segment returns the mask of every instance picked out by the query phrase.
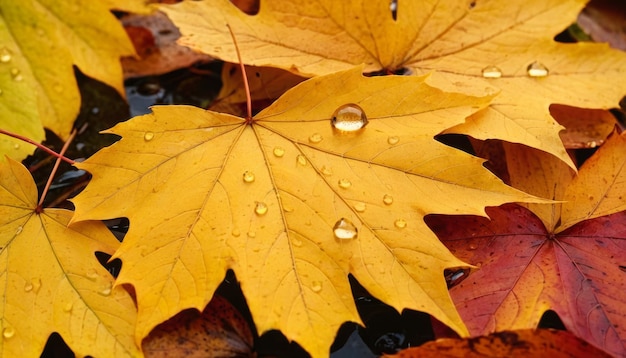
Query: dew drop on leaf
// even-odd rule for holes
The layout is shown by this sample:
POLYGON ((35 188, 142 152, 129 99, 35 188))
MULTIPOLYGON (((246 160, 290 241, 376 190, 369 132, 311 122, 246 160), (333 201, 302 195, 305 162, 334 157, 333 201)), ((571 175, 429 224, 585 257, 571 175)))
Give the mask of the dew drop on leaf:
POLYGON ((251 183, 255 181, 255 175, 253 172, 249 171, 245 171, 243 174, 243 181, 246 183, 251 183))
POLYGON ((268 209, 267 205, 263 202, 257 202, 255 208, 255 213, 260 216, 264 215, 267 213, 268 209))
POLYGON ((407 226, 407 222, 403 219, 398 219, 394 222, 394 226, 399 229, 403 229, 407 226))
POLYGON ((63 308, 64 311, 67 312, 71 312, 73 308, 73 304, 70 302, 66 304, 65 305, 63 308))
POLYGON ((364 212, 366 209, 366 204, 362 202, 358 202, 354 204, 354 207, 355 211, 360 212, 364 212))
POLYGON ((468 247, 469 250, 475 250, 479 247, 477 245, 472 243, 472 245, 471 243, 468 247))
POLYGON ((346 189, 350 187, 351 187, 351 181, 347 179, 343 178, 341 179, 339 179, 338 183, 339 187, 344 188, 342 189, 346 189))
POLYGON ((545 77, 549 74, 549 70, 546 66, 539 62, 536 61, 527 66, 527 72, 528 76, 537 78, 540 77, 545 77))
POLYGON ((322 290, 322 283, 319 281, 313 281, 311 287, 312 291, 318 293, 322 290))
POLYGON ((231 235, 234 237, 239 237, 241 234, 241 232, 237 229, 236 228, 231 231, 231 235))
POLYGON ((334 113, 331 119, 331 123, 335 129, 345 132, 354 132, 363 128, 368 122, 367 118, 364 111, 360 106, 351 103, 340 106, 334 113))
POLYGON ((26 282, 24 286, 24 290, 25 292, 29 292, 33 290, 33 284, 30 282, 26 282))
POLYGON ((294 238, 291 239, 291 244, 292 242, 293 246, 300 247, 304 244, 303 243, 300 239, 294 237, 294 238))
POLYGON ((112 288, 111 283, 108 283, 101 287, 101 289, 97 292, 101 295, 104 296, 108 296, 111 294, 112 290, 112 288))
POLYGON ((389 205, 393 204, 393 197, 391 195, 385 194, 383 197, 383 202, 385 205, 389 205))
POLYGON ((15 236, 19 235, 23 230, 23 227, 22 226, 18 226, 17 230, 16 228, 15 236))
POLYGON ((15 334, 16 332, 14 328, 10 326, 3 328, 3 337, 7 339, 12 338, 15 334))
POLYGON ((144 140, 147 141, 151 141, 154 137, 154 133, 152 132, 146 132, 144 135, 144 140))
POLYGON ((298 164, 302 166, 306 166, 307 162, 307 159, 302 155, 298 155, 296 159, 298 164))
POLYGON ((248 231, 247 234, 248 237, 251 238, 255 238, 256 236, 256 232, 254 231, 248 231))
POLYGON ((393 145, 395 145, 400 142, 398 141, 400 140, 398 136, 389 136, 387 140, 388 144, 393 145))
POLYGON ((11 75, 14 81, 19 82, 23 80, 23 77, 19 69, 15 68, 12 68, 11 71, 11 75))
POLYGON ((1 50, 0 48, 0 62, 5 63, 11 61, 12 57, 11 51, 5 47, 4 46, 1 50))
POLYGON ((15 150, 16 150, 20 149, 20 145, 19 143, 15 143, 13 147, 15 150))
POLYGON ((40 279, 38 278, 33 278, 31 281, 33 286, 32 290, 36 293, 40 290, 42 284, 40 279))
POLYGON ((501 71, 498 67, 494 66, 488 66, 482 69, 482 76, 485 78, 499 78, 503 75, 501 71))
POLYGON ((332 169, 326 166, 322 166, 320 171, 321 171, 322 174, 326 176, 331 176, 333 174, 332 169))
POLYGON ((318 133, 313 133, 309 138, 309 142, 313 143, 314 144, 321 142, 323 139, 322 135, 318 133))
POLYGON ((278 146, 274 148, 273 151, 274 156, 280 158, 284 156, 285 152, 284 148, 278 146))
POLYGON ((353 239, 357 237, 357 230, 355 226, 352 222, 345 218, 341 218, 334 224, 333 230, 334 236, 338 239, 342 240, 353 239))
POLYGON ((86 275, 89 280, 94 281, 98 278, 99 275, 98 274, 96 270, 92 268, 88 270, 86 275))

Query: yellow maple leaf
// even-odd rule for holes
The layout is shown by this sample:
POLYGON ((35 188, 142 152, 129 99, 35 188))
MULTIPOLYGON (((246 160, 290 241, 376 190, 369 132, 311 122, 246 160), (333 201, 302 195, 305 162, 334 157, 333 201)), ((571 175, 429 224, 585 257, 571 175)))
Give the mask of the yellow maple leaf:
POLYGON ((541 149, 574 166, 563 147, 557 133, 563 128, 550 117, 548 109, 551 102, 582 107, 613 108, 626 92, 626 54, 609 48, 604 44, 567 44, 554 42, 553 37, 572 23, 587 0, 554 0, 476 1, 460 0, 440 2, 406 1, 397 3, 397 18, 392 17, 389 0, 339 2, 331 0, 314 1, 298 0, 291 1, 263 0, 258 14, 250 16, 240 11, 227 0, 185 2, 162 8, 181 30, 180 43, 230 62, 238 62, 232 40, 225 24, 229 24, 235 33, 246 64, 261 66, 276 66, 311 75, 326 74, 363 63, 367 72, 394 72, 408 70, 416 74, 437 71, 430 81, 440 87, 449 83, 482 86, 485 80, 502 90, 491 106, 448 132, 466 134, 479 139, 500 139, 541 149))
POLYGON ((327 76, 317 77, 299 84, 251 120, 185 106, 153 106, 153 113, 119 124, 109 131, 123 138, 77 166, 92 173, 93 181, 73 200, 77 207, 74 221, 99 218, 128 217, 132 225, 115 257, 125 262, 118 281, 135 286, 138 302, 137 340, 144 338, 154 326, 186 308, 204 309, 228 268, 235 271, 259 332, 280 328, 289 339, 296 340, 314 356, 326 356, 338 328, 344 321, 359 321, 347 276, 350 272, 370 293, 399 310, 407 307, 427 312, 462 334, 468 333, 450 301, 442 273, 446 267, 463 265, 436 238, 422 220, 426 213, 472 213, 484 216, 484 206, 509 201, 539 200, 506 186, 482 166, 483 161, 432 139, 442 129, 461 123, 470 114, 487 105, 492 96, 472 97, 458 93, 447 93, 427 85, 424 77, 363 77, 361 67, 327 76), (334 113, 341 108, 348 113, 334 113))
MULTIPOLYGON (((114 87, 120 94, 124 95, 122 71, 119 61, 120 56, 134 55, 134 49, 123 28, 109 10, 106 2, 80 1, 72 2, 49 0, 30 0, 15 2, 4 1, 0 5, 0 104, 1 128, 27 137, 38 142, 44 139, 44 127, 49 128, 62 138, 67 138, 80 108, 80 95, 74 75, 73 65, 77 66, 84 74, 114 87)), ((0 139, 0 153, 9 155, 16 159, 21 159, 34 151, 35 148, 3 135, 0 139)), ((139 0, 134 0, 129 5, 136 4, 131 8, 138 9, 139 0)))
POLYGON ((120 244, 102 223, 86 221, 67 227, 72 215, 70 211, 58 209, 46 209, 37 214, 37 189, 27 169, 10 158, 0 163, 0 271, 0 289, 3 299, 0 305, 0 353, 7 357, 23 357, 40 355, 49 335, 57 331, 72 350, 79 355, 98 355, 116 357, 141 355, 133 338, 136 313, 133 300, 123 288, 113 286, 114 279, 99 263, 94 255, 96 251, 112 254, 120 244))

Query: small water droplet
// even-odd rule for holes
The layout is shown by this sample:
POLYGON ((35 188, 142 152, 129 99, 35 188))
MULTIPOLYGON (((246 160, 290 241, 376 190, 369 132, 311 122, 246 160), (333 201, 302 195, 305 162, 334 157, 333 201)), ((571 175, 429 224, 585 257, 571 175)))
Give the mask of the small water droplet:
POLYGON ((25 292, 29 292, 33 290, 33 284, 30 282, 26 282, 24 286, 24 290, 25 292))
POLYGON ((499 78, 503 75, 501 71, 498 67, 494 66, 488 66, 482 69, 482 76, 485 78, 499 78))
POLYGON ((280 158, 284 156, 285 152, 284 148, 278 146, 274 148, 273 151, 274 156, 280 158))
POLYGON ((11 61, 12 57, 11 51, 8 48, 4 47, 1 49, 0 50, 0 62, 5 63, 11 61))
POLYGON ((16 68, 12 68, 11 71, 11 75, 14 81, 19 82, 23 80, 23 77, 20 70, 16 68))
POLYGON ((385 205, 389 205, 393 204, 393 200, 394 200, 392 196, 387 194, 386 193, 383 197, 383 202, 385 205))
POLYGON ((549 74, 549 70, 546 66, 539 62, 536 61, 527 66, 527 72, 528 76, 537 78, 541 77, 545 77, 549 74))
POLYGON ((398 136, 389 136, 387 140, 388 144, 392 145, 396 145, 400 140, 398 136))
POLYGON ((323 175, 327 176, 331 176, 333 173, 331 168, 324 166, 322 166, 320 170, 323 175))
POLYGON ((251 238, 255 238, 256 236, 256 232, 254 231, 248 231, 247 234, 248 237, 251 238))
POLYGON ((241 234, 241 232, 237 229, 236 228, 232 230, 231 233, 233 237, 239 237, 241 234))
POLYGON ((268 209, 267 205, 263 202, 257 202, 255 208, 255 212, 256 214, 261 216, 266 214, 268 210, 268 209))
POLYGON ((469 245, 468 248, 470 250, 475 250, 479 247, 475 244, 473 243, 469 245))
POLYGON ((147 141, 151 141, 154 137, 154 133, 152 132, 146 132, 144 135, 144 140, 147 141))
POLYGON ((314 291, 312 292, 319 293, 322 289, 322 282, 318 281, 313 281, 311 287, 311 289, 314 291))
POLYGON ((304 244, 303 243, 300 239, 294 237, 294 238, 291 239, 291 244, 292 242, 293 246, 300 247, 304 244))
POLYGON ((251 183, 255 181, 255 175, 253 172, 249 171, 245 171, 243 174, 243 181, 246 183, 251 183))
POLYGON ((36 293, 39 292, 40 289, 42 284, 40 279, 38 278, 34 278, 31 280, 33 288, 32 290, 36 293))
POLYGON ((334 113, 331 119, 331 123, 333 127, 341 131, 348 132, 354 132, 363 128, 368 122, 366 115, 362 108, 356 104, 351 103, 340 106, 334 113))
POLYGON ((21 147, 19 143, 15 143, 13 146, 14 149, 17 150, 21 148, 19 147, 21 147))
POLYGON ((16 236, 20 234, 23 231, 23 227, 22 226, 18 226, 18 228, 16 230, 15 234, 16 236))
POLYGON ((66 312, 71 312, 73 308, 73 303, 70 302, 65 304, 63 310, 66 312))
POLYGON ((10 326, 8 326, 3 329, 3 337, 7 339, 12 338, 15 334, 16 332, 14 328, 10 326))
POLYGON ((86 276, 89 280, 94 281, 98 278, 99 275, 98 274, 96 270, 92 268, 88 270, 86 276))
POLYGON ((111 283, 106 283, 98 292, 99 294, 103 296, 108 296, 110 295, 112 291, 112 287, 111 283))
POLYGON ((597 143, 596 141, 590 141, 585 144, 587 148, 596 148, 598 144, 597 143))
POLYGON ((296 159, 297 159, 297 164, 301 165, 302 166, 306 166, 307 162, 307 159, 302 155, 298 155, 296 159))
POLYGON ((356 226, 352 222, 345 218, 340 218, 335 224, 333 228, 334 236, 338 239, 344 240, 349 239, 353 239, 357 237, 358 232, 356 226))
POLYGON ((323 139, 322 135, 318 133, 313 133, 309 138, 309 142, 316 144, 317 143, 321 142, 323 139))
POLYGON ((354 207, 355 211, 360 212, 364 212, 366 209, 366 204, 362 202, 358 202, 354 204, 354 207))
POLYGON ((396 228, 403 229, 407 226, 407 222, 403 219, 397 219, 394 223, 394 225, 396 228))
POLYGON ((338 183, 339 187, 344 188, 342 189, 346 189, 350 187, 351 187, 351 181, 349 179, 341 178, 343 179, 339 179, 338 183))

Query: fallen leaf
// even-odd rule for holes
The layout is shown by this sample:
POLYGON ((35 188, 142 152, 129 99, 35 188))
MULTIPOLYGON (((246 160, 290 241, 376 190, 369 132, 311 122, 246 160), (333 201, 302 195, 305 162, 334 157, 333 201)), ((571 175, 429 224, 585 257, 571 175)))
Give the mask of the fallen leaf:
POLYGON ((626 7, 623 3, 604 0, 594 0, 590 1, 578 17, 578 24, 594 41, 601 42, 608 42, 612 47, 626 51, 626 29, 623 24, 626 19, 626 7))
POLYGON ((544 357, 559 358, 582 357, 611 357, 610 355, 592 346, 568 332, 555 330, 541 329, 537 330, 523 330, 498 332, 485 336, 463 339, 443 339, 427 343, 418 347, 410 348, 402 351, 395 355, 389 355, 383 356, 390 358, 434 357, 441 358, 451 358, 455 357, 464 358, 505 357, 544 357))
POLYGON ((135 344, 133 335, 136 315, 134 303, 129 294, 120 287, 114 286, 114 279, 99 263, 95 255, 96 251, 113 253, 120 244, 102 223, 87 221, 67 226, 73 213, 59 209, 45 209, 40 214, 35 211, 37 204, 37 189, 27 169, 17 162, 7 159, 0 164, 0 283, 3 299, 0 308, 0 322, 2 335, 0 350, 3 356, 14 357, 39 356, 42 352, 49 335, 54 332, 59 333, 70 348, 78 355, 129 357, 140 356, 140 352, 135 344))
POLYGON ((209 301, 228 268, 234 269, 259 332, 279 329, 290 339, 295 340, 314 356, 326 356, 339 326, 346 321, 359 322, 348 280, 349 272, 373 295, 399 310, 407 307, 427 312, 462 334, 467 333, 448 296, 443 269, 465 265, 450 254, 421 220, 426 213, 470 213, 482 215, 484 206, 510 201, 540 200, 506 186, 481 166, 483 161, 432 139, 443 129, 463 121, 470 114, 487 105, 492 96, 471 97, 458 93, 447 93, 427 85, 424 77, 362 77, 362 67, 304 81, 249 121, 236 117, 185 106, 152 107, 154 113, 121 123, 109 131, 123 138, 77 166, 94 175, 88 187, 73 200, 77 207, 74 221, 128 216, 132 224, 116 256, 125 263, 117 281, 135 286, 139 313, 136 338, 141 340, 158 324, 187 308, 202 309, 209 301), (353 115, 361 107, 369 122, 353 132, 336 129, 331 122, 350 118, 349 125, 363 124, 362 117, 333 113, 347 104, 353 115))
POLYGON ((590 148, 594 148, 603 144, 606 139, 613 131, 617 123, 616 119, 608 110, 588 109, 582 109, 568 106, 558 105, 550 105, 550 114, 566 129, 560 133, 564 145, 567 149, 590 148))
POLYGON ((389 0, 341 3, 331 0, 311 2, 303 0, 289 2, 265 0, 257 15, 249 16, 239 10, 227 0, 189 1, 162 8, 184 34, 179 43, 230 62, 238 62, 232 38, 225 24, 229 24, 236 36, 244 63, 259 66, 275 66, 310 75, 326 74, 364 63, 366 72, 423 74, 435 70, 428 82, 444 89, 449 84, 471 88, 492 85, 502 90, 487 109, 477 113, 466 122, 452 128, 446 132, 465 134, 478 139, 500 139, 541 149, 574 166, 562 145, 558 133, 563 128, 551 118, 548 109, 550 104, 556 103, 578 107, 607 108, 615 107, 626 91, 626 54, 609 48, 604 44, 579 43, 575 44, 556 43, 552 38, 573 22, 586 0, 517 0, 508 2, 461 0, 441 2, 410 1, 397 3, 396 17, 392 15, 389 0))
MULTIPOLYGON (((80 108, 80 96, 74 75, 73 64, 88 76, 110 85, 123 95, 122 71, 119 62, 119 57, 134 54, 133 48, 121 26, 104 2, 81 1, 73 2, 42 0, 31 0, 16 2, 3 2, 0 6, 0 44, 0 87, 1 91, 0 112, 2 119, 2 128, 39 142, 44 139, 44 127, 49 128, 62 138, 67 138, 80 108)), ((34 151, 34 147, 5 136, 0 136, 0 152, 20 160, 34 151)), ((128 4, 139 3, 135 0, 128 4)))

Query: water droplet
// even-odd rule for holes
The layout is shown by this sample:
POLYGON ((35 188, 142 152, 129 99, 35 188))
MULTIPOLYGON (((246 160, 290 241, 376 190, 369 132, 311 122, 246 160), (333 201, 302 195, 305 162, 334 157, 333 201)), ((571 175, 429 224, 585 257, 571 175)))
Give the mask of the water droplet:
POLYGON ((24 288, 25 292, 29 292, 33 290, 33 284, 30 282, 26 282, 24 286, 24 288))
POLYGON ((243 181, 246 183, 251 183, 255 181, 255 175, 253 172, 249 171, 245 171, 243 174, 243 181))
POLYGON ((468 248, 470 250, 475 250, 479 247, 475 244, 473 243, 469 245, 468 248))
POLYGON ((528 76, 537 78, 540 77, 545 77, 549 74, 549 70, 546 66, 539 62, 536 61, 527 66, 527 70, 528 76))
POLYGON ((333 173, 331 168, 324 166, 322 166, 320 170, 323 175, 327 176, 331 176, 333 173))
POLYGON ((363 110, 360 106, 351 103, 340 106, 334 113, 331 119, 331 123, 333 127, 341 131, 348 132, 354 132, 359 130, 363 128, 368 122, 365 114, 363 110))
POLYGON ((585 144, 587 148, 596 148, 598 144, 597 143, 596 141, 590 141, 585 144))
POLYGON ((23 227, 22 226, 18 226, 18 228, 16 230, 15 234, 16 236, 20 234, 23 231, 23 227))
POLYGON ((316 144, 317 143, 321 142, 323 139, 322 135, 318 133, 313 133, 309 138, 309 142, 316 144))
POLYGON ((389 205, 393 204, 393 197, 391 195, 385 194, 383 197, 383 202, 385 205, 389 205))
POLYGON ((304 244, 303 243, 300 239, 294 237, 294 238, 291 239, 291 244, 292 242, 293 246, 300 247, 304 244))
POLYGON ((146 132, 144 135, 144 140, 147 141, 151 141, 154 137, 154 133, 152 132, 146 132))
POLYGON ((73 303, 70 302, 65 304, 63 310, 66 312, 71 312, 73 308, 73 303))
POLYGON ((261 216, 266 214, 268 210, 268 208, 266 204, 262 202, 257 202, 255 208, 255 212, 256 214, 261 216))
POLYGON ((351 181, 349 179, 341 178, 343 179, 339 179, 338 183, 339 187, 344 188, 342 189, 346 189, 350 187, 351 187, 351 181))
POLYGON ((1 49, 0 50, 0 62, 5 63, 11 61, 12 57, 11 51, 8 48, 4 47, 1 49))
POLYGON ((396 228, 403 229, 407 226, 407 222, 403 219, 397 219, 394 223, 394 225, 396 228))
POLYGON ((499 78, 503 75, 501 71, 498 67, 494 66, 488 66, 482 69, 482 76, 485 78, 499 78))
POLYGON ((112 291, 112 287, 111 283, 106 283, 98 292, 99 294, 103 296, 108 296, 110 295, 112 291))
POLYGON ((15 143, 13 147, 15 150, 21 149, 19 148, 21 147, 19 143, 15 143))
POLYGON ((285 152, 284 148, 276 146, 273 150, 274 157, 275 156, 279 158, 280 158, 284 156, 285 152))
POLYGON ((400 142, 398 141, 400 140, 398 136, 389 136, 387 140, 388 144, 393 145, 395 145, 400 142))
POLYGON ((313 281, 311 287, 312 291, 318 293, 322 290, 322 282, 318 281, 313 281))
POLYGON ((23 80, 23 77, 19 69, 15 68, 12 68, 11 71, 11 75, 14 81, 19 82, 23 80))
POLYGON ((347 239, 353 239, 357 237, 357 230, 355 226, 352 222, 344 218, 342 218, 336 222, 333 228, 334 236, 338 239, 344 240, 347 239))
POLYGON ((99 275, 98 274, 96 270, 92 268, 88 270, 86 276, 89 280, 94 281, 98 278, 99 275))
POLYGON ((254 231, 248 231, 247 234, 248 237, 251 238, 255 238, 256 236, 256 232, 254 231))
POLYGON ((15 334, 16 332, 14 328, 10 326, 8 326, 3 329, 3 337, 7 339, 12 338, 15 334))
POLYGON ((231 233, 233 237, 239 237, 241 234, 241 232, 237 229, 236 228, 232 230, 231 233))
POLYGON ((362 202, 358 202, 354 204, 354 209, 358 212, 364 212, 366 209, 366 204, 362 202))
POLYGON ((302 155, 298 155, 296 159, 297 159, 297 163, 302 166, 306 166, 307 162, 307 159, 302 155))
POLYGON ((38 278, 34 278, 31 280, 33 288, 33 292, 37 293, 40 289, 42 284, 40 279, 38 278))

